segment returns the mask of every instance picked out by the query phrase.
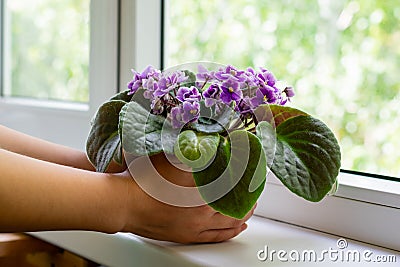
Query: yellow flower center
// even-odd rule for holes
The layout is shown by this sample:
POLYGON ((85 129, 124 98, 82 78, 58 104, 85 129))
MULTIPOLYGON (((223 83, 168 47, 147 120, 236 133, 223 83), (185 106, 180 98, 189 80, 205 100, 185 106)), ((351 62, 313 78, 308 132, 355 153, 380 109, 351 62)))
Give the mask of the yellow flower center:
POLYGON ((228 88, 230 89, 228 89, 230 93, 233 93, 234 91, 235 90, 231 87, 228 88))
POLYGON ((198 112, 197 111, 196 109, 192 109, 191 111, 190 109, 190 113, 194 115, 198 112))

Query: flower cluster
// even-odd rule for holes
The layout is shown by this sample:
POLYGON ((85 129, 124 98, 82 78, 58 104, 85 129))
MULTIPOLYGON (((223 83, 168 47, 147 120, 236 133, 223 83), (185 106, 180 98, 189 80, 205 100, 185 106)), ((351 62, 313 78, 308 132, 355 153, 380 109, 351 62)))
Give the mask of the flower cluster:
POLYGON ((179 128, 188 123, 194 123, 198 121, 201 107, 210 108, 216 111, 221 110, 221 107, 226 106, 232 107, 242 118, 253 117, 253 112, 259 105, 266 104, 276 104, 283 105, 295 95, 292 87, 287 87, 281 90, 277 86, 277 81, 273 74, 265 68, 261 68, 257 71, 252 68, 248 68, 245 70, 240 70, 230 65, 220 68, 216 71, 210 71, 203 66, 199 64, 197 74, 180 70, 169 73, 160 71, 150 66, 140 73, 132 69, 133 79, 128 83, 129 93, 134 94, 140 89, 144 89, 143 96, 151 101, 151 113, 158 115, 163 115, 169 119, 174 128, 179 128))

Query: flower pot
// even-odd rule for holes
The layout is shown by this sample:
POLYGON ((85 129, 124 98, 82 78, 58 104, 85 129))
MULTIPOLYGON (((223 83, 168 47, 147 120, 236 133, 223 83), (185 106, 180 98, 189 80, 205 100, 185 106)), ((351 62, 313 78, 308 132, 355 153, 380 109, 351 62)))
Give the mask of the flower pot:
POLYGON ((162 153, 150 156, 135 157, 125 152, 125 157, 129 171, 137 184, 150 196, 164 203, 175 206, 186 207, 192 207, 204 205, 205 203, 200 194, 195 184, 193 176, 189 167, 179 161, 175 156, 162 153))
POLYGON ((195 187, 195 184, 192 173, 192 169, 188 166, 179 161, 174 155, 167 154, 163 153, 159 153, 150 157, 151 162, 158 173, 166 180, 172 183, 180 186, 189 187, 195 187))

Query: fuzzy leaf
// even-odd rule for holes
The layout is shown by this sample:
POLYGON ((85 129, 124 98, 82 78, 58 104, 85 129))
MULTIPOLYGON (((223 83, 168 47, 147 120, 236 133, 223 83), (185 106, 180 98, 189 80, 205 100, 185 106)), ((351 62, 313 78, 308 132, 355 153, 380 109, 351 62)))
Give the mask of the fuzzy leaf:
POLYGON ((253 207, 260 195, 265 185, 266 171, 265 156, 259 139, 251 133, 246 131, 239 130, 231 133, 228 139, 221 137, 216 155, 212 163, 206 169, 199 171, 194 170, 193 176, 201 194, 205 201, 212 207, 223 214, 239 219, 244 217, 253 207), (254 184, 258 185, 256 188, 254 184))
POLYGON ((195 86, 196 79, 196 75, 191 71, 187 70, 184 70, 185 76, 189 77, 188 78, 185 82, 182 83, 182 86, 190 87, 191 86, 195 86))
POLYGON ((187 165, 192 168, 201 169, 207 166, 207 165, 214 157, 218 147, 219 141, 219 134, 216 133, 212 134, 208 134, 198 133, 190 130, 186 130, 179 134, 178 140, 175 144, 174 151, 176 157, 183 163, 187 165))
POLYGON ((190 125, 190 128, 196 131, 206 133, 221 133, 226 131, 229 127, 230 123, 234 120, 238 118, 238 115, 231 106, 224 106, 222 111, 217 114, 212 114, 216 111, 213 111, 209 108, 205 107, 203 100, 200 104, 201 104, 201 109, 200 118, 198 122, 190 125))
POLYGON ((273 163, 270 170, 278 177, 289 190, 307 200, 315 202, 320 201, 332 188, 336 180, 340 167, 341 154, 339 145, 335 137, 328 127, 321 121, 310 116, 305 116, 301 115, 291 117, 279 123, 275 133, 272 126, 266 122, 262 122, 257 125, 257 134, 260 138, 267 156, 271 156, 271 149, 268 149, 268 142, 264 141, 267 136, 270 141, 276 137, 273 163))
POLYGON ((123 164, 123 161, 122 148, 120 140, 121 140, 119 137, 118 147, 116 149, 115 153, 113 157, 114 161, 121 165, 123 164))
POLYGON ((129 94, 130 90, 127 90, 123 91, 113 96, 110 100, 121 100, 126 102, 130 102, 132 98, 132 96, 133 95, 129 94))
POLYGON ((121 110, 120 117, 120 133, 122 137, 122 146, 125 151, 135 156, 153 155, 163 151, 166 153, 173 153, 173 148, 179 133, 173 130, 169 123, 165 119, 164 117, 152 114, 136 102, 130 102, 121 110))
POLYGON ((264 105, 259 105, 254 112, 258 122, 264 121, 268 122, 275 127, 277 127, 284 121, 292 117, 303 115, 308 115, 308 114, 300 110, 294 108, 278 105, 270 105, 266 104, 264 105))
POLYGON ((105 172, 108 166, 112 160, 118 149, 120 140, 118 133, 119 112, 126 103, 121 100, 111 100, 111 101, 104 103, 98 110, 92 122, 92 126, 86 143, 86 149, 88 157, 91 162, 95 167, 97 172, 105 172))

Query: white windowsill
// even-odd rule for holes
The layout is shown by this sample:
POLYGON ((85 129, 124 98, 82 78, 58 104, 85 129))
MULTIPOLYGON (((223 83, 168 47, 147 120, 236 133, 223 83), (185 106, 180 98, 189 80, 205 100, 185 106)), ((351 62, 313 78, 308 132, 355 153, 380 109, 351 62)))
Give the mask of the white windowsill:
POLYGON ((339 178, 339 190, 335 194, 335 196, 347 198, 362 201, 388 206, 396 208, 400 208, 400 182, 393 181, 376 178, 368 177, 364 177, 360 175, 344 173, 340 173, 339 178))
POLYGON ((396 182, 344 173, 339 173, 339 189, 334 195, 325 197, 321 202, 315 203, 306 201, 290 192, 281 182, 270 174, 268 175, 266 187, 258 201, 258 205, 255 214, 265 217, 324 232, 333 234, 392 249, 400 250, 400 231, 398 231, 398 223, 400 219, 400 182, 396 182))
POLYGON ((6 108, 14 107, 18 107, 22 109, 36 108, 43 109, 49 109, 53 111, 56 110, 63 110, 75 112, 85 112, 89 110, 89 104, 87 103, 70 102, 66 101, 48 100, 43 100, 31 98, 13 97, 0 97, 0 104, 8 106, 6 108))
MULTIPOLYGON (((390 250, 347 239, 347 248, 339 249, 337 244, 339 237, 256 216, 252 217, 249 222, 249 228, 239 236, 229 241, 216 244, 186 245, 144 239, 131 234, 119 233, 112 235, 90 232, 75 231, 63 232, 46 232, 30 233, 35 236, 48 241, 103 265, 119 267, 128 266, 240 266, 278 266, 296 264, 296 266, 310 266, 314 260, 305 259, 299 262, 295 262, 289 258, 289 253, 302 253, 313 250, 320 260, 325 250, 332 251, 332 259, 325 253, 324 260, 319 263, 324 266, 328 265, 343 266, 364 266, 369 263, 363 258, 363 253, 367 253, 372 265, 379 255, 390 256, 390 260, 397 263, 382 264, 387 267, 400 262, 400 255, 399 251, 390 250), (269 252, 282 250, 288 252, 284 257, 288 262, 279 261, 275 252, 273 260, 269 258, 264 261, 258 260, 257 253, 261 250, 265 250, 267 245, 269 252), (354 256, 350 256, 350 260, 340 258, 334 259, 350 253, 360 253, 360 262, 354 262, 354 256)), ((260 257, 266 257, 261 252, 260 257)))
MULTIPOLYGON (((255 215, 249 222, 249 226, 246 231, 233 240, 217 244, 189 245, 182 245, 145 239, 131 234, 119 233, 112 235, 92 232, 72 231, 38 232, 31 234, 106 266, 131 266, 135 263, 139 266, 204 266, 277 266, 294 263, 293 261, 283 262, 277 259, 273 260, 259 261, 256 253, 267 246, 269 250, 299 251, 314 250, 319 257, 323 250, 337 250, 337 241, 339 237, 347 239, 349 252, 356 250, 361 253, 368 250, 374 255, 395 255, 396 263, 382 263, 378 266, 394 266, 400 261, 400 231, 398 231, 398 222, 400 218, 400 210, 398 206, 400 194, 398 195, 399 183, 362 177, 351 177, 355 175, 340 174, 339 178, 341 185, 335 195, 326 197, 323 201, 316 203, 305 201, 288 191, 279 181, 272 177, 268 177, 268 182, 264 191, 259 200, 255 215)), ((362 259, 358 262, 334 262, 327 257, 321 265, 350 266, 364 266, 369 263, 362 259)), ((309 260, 295 263, 299 266, 310 266, 309 260)), ((369 265, 374 266, 373 262, 369 265)))

